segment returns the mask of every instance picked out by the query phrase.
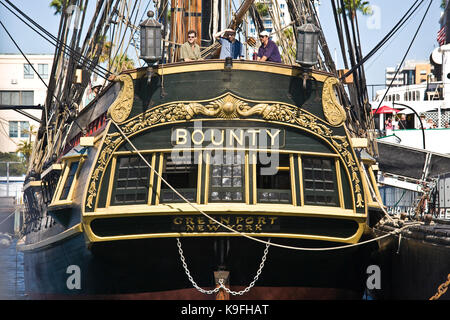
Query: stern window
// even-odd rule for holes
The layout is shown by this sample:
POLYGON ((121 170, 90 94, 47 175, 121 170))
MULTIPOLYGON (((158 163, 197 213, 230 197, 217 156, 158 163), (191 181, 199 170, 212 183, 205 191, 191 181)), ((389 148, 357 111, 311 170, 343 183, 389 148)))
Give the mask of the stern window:
MULTIPOLYGON (((167 182, 189 201, 194 202, 196 198, 197 192, 198 170, 198 166, 193 153, 176 157, 169 153, 164 155, 164 164, 162 176, 167 182)), ((168 185, 161 180, 161 189, 160 202, 164 203, 173 202, 185 202, 180 197, 167 186, 168 185)))
POLYGON ((76 162, 72 162, 70 166, 69 172, 64 185, 60 198, 60 200, 67 200, 73 181, 78 168, 79 163, 78 161, 76 162))
MULTIPOLYGON (((147 203, 148 192, 149 188, 149 177, 150 169, 142 159, 138 156, 124 156, 117 159, 118 167, 116 172, 115 187, 113 191, 114 196, 113 199, 113 203, 117 205, 126 204, 140 204, 147 203)), ((151 162, 151 155, 146 155, 145 157, 148 162, 151 162)))
MULTIPOLYGON (((258 160, 256 171, 257 177, 257 201, 261 203, 275 203, 292 204, 292 197, 290 173, 290 162, 288 154, 279 154, 279 156, 275 158, 271 157, 269 163, 263 165, 259 159, 258 160)), ((273 156, 277 154, 272 154, 273 156)))
POLYGON ((209 199, 210 202, 244 202, 244 160, 245 158, 243 153, 235 153, 225 152, 222 154, 218 154, 212 156, 210 170, 211 174, 210 178, 211 184, 209 199))
POLYGON ((303 169, 303 177, 304 193, 305 205, 317 205, 338 206, 338 194, 335 170, 335 160, 315 157, 302 157, 303 169))

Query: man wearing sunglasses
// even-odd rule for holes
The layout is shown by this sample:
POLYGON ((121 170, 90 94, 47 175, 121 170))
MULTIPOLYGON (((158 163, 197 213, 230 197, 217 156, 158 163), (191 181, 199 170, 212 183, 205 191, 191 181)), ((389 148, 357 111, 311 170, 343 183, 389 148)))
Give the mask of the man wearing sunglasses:
POLYGON ((220 59, 224 59, 230 57, 233 59, 244 59, 243 48, 241 42, 236 39, 236 34, 235 30, 231 29, 227 29, 219 32, 214 36, 221 45, 220 59))
POLYGON ((180 61, 186 61, 203 60, 201 56, 200 50, 200 46, 196 43, 197 38, 197 34, 195 30, 189 30, 188 33, 188 39, 180 48, 180 58, 179 56, 180 61))
POLYGON ((261 43, 261 45, 258 51, 257 61, 268 61, 281 63, 281 57, 279 52, 278 47, 273 41, 269 39, 269 33, 266 31, 262 31, 259 36, 261 43))

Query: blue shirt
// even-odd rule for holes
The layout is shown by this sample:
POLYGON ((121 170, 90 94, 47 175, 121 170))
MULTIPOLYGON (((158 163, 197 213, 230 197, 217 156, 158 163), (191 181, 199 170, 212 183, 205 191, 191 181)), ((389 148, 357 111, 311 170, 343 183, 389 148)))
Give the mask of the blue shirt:
POLYGON ((222 46, 220 53, 220 59, 224 59, 227 57, 232 57, 233 59, 237 59, 241 56, 245 56, 244 55, 242 51, 243 47, 241 43, 237 40, 236 39, 234 43, 232 43, 227 39, 223 38, 219 38, 218 41, 222 46))
POLYGON ((258 57, 263 58, 261 57, 266 56, 268 61, 276 62, 281 63, 281 57, 279 52, 278 47, 273 41, 269 39, 268 42, 267 47, 266 45, 265 49, 263 45, 261 45, 258 51, 258 57))

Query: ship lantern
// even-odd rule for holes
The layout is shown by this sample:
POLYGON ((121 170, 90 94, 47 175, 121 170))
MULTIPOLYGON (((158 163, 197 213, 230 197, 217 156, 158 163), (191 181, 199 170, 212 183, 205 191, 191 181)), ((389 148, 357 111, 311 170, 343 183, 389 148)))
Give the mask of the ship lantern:
POLYGON ((297 28, 297 51, 296 62, 303 66, 307 67, 311 67, 318 63, 318 45, 319 35, 320 29, 312 23, 312 17, 307 17, 307 23, 297 28))
POLYGON ((161 60, 162 56, 161 44, 162 40, 162 25, 157 21, 153 18, 154 14, 151 10, 147 12, 148 19, 144 20, 140 25, 140 56, 139 58, 144 60, 149 64, 153 64, 161 60))

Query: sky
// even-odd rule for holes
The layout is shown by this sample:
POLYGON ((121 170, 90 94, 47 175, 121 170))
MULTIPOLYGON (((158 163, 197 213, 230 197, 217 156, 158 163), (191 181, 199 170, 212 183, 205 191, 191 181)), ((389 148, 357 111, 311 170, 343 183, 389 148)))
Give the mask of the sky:
MULTIPOLYGON (((396 35, 396 36, 372 57, 365 65, 366 76, 368 85, 385 84, 385 67, 396 67, 401 61, 430 1, 433 2, 422 27, 406 59, 411 60, 428 60, 431 53, 438 45, 436 37, 440 27, 439 20, 441 15, 440 0, 426 0, 418 11, 396 35)), ((414 0, 369 0, 375 12, 372 16, 363 16, 359 13, 358 17, 363 55, 367 54, 391 29, 399 20, 414 2, 414 0)), ((25 53, 53 53, 53 47, 25 25, 0 4, 0 19, 25 53)), ((49 7, 50 0, 14 0, 14 4, 56 37, 59 24, 59 16, 54 15, 53 9, 49 7)), ((341 53, 330 2, 329 0, 321 0, 319 10, 322 27, 329 47, 334 59, 336 53, 338 68, 343 68, 341 53)), ((0 28, 0 53, 19 53, 2 28, 0 28)), ((143 8, 148 2, 143 0, 142 4, 143 8)), ((91 6, 97 1, 90 1, 91 6)))

